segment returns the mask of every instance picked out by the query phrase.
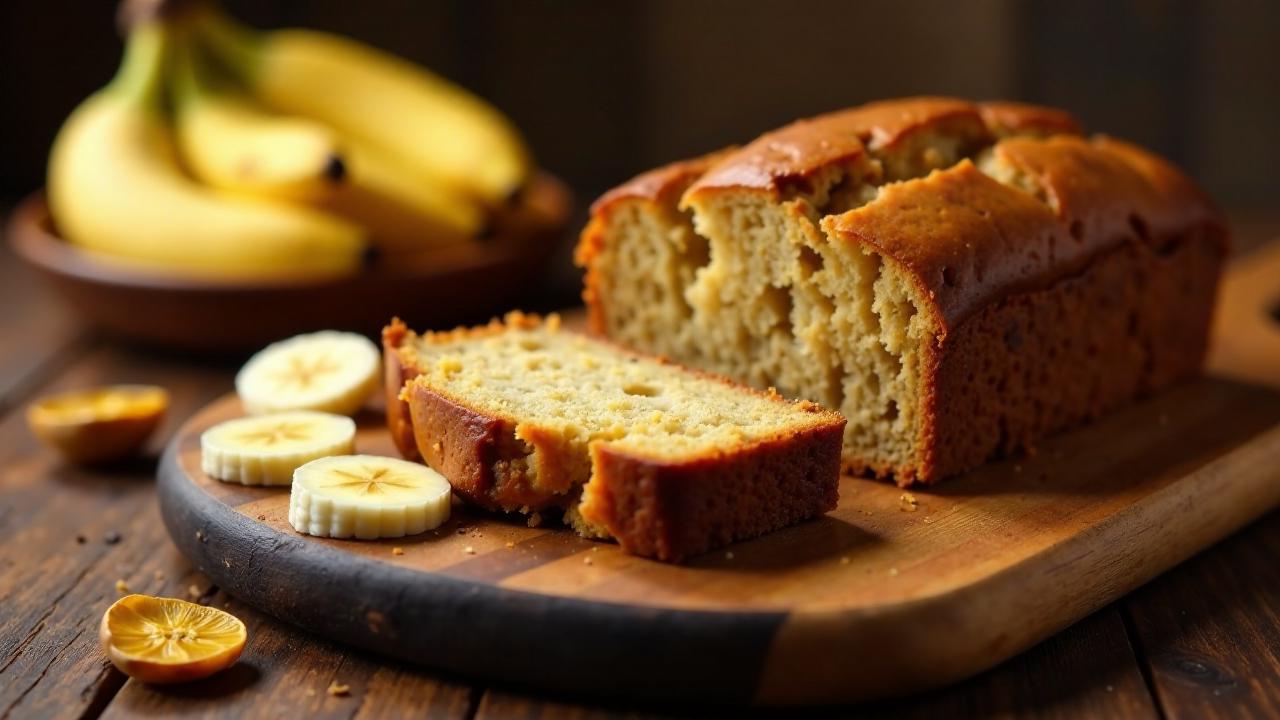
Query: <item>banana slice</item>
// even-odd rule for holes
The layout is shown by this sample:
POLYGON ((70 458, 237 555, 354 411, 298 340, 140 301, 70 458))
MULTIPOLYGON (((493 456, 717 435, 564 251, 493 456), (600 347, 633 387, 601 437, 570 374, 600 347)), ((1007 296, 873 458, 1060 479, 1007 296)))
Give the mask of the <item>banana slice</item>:
POLYGON ((378 385, 380 368, 380 356, 377 347, 365 337, 354 333, 323 331, 298 336, 272 344, 253 356, 236 376, 236 388, 246 412, 256 414, 296 410, 310 410, 349 415, 355 414, 378 385))
POLYGON ((424 465, 388 457, 364 455, 322 457, 295 470, 290 497, 289 523, 299 532, 322 537, 371 539, 399 537, 416 534, 438 527, 448 519, 450 513, 451 487, 442 475, 424 465))
POLYGON ((353 453, 356 427, 350 417, 319 412, 296 411, 226 421, 207 430, 201 436, 202 466, 205 473, 220 480, 248 485, 288 485, 298 467, 319 458, 353 453))

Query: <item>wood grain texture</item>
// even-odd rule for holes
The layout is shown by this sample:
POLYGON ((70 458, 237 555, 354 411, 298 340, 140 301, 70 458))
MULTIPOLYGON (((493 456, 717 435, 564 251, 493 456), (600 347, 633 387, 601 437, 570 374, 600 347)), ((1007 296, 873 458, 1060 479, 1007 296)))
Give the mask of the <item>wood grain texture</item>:
MULTIPOLYGON (((1139 590, 1124 602, 1139 647, 1148 663, 1158 704, 1168 718, 1270 718, 1280 716, 1280 517, 1273 516, 1246 529, 1222 544, 1215 555, 1196 558, 1139 590)), ((1280 483, 1280 467, 1274 479, 1280 483)))
MULTIPOLYGON (((824 518, 673 567, 624 555, 615 546, 587 542, 562 529, 536 528, 465 509, 442 530, 403 541, 368 542, 306 539, 286 525, 287 493, 278 489, 231 486, 209 479, 199 470, 198 436, 202 429, 240 413, 233 397, 200 412, 180 434, 163 469, 162 502, 177 544, 228 590, 308 628, 358 645, 462 673, 568 692, 622 693, 640 697, 701 697, 778 704, 832 702, 903 693, 959 680, 1022 651, 1252 520, 1280 502, 1280 395, 1251 374, 1248 382, 1214 378, 1188 383, 1042 444, 1036 456, 998 463, 930 489, 915 491, 916 510, 904 506, 901 490, 874 481, 844 478, 839 509, 824 518), (363 602, 339 593, 337 605, 356 608, 344 618, 306 604, 285 590, 263 590, 255 578, 271 570, 301 577, 360 578, 363 602), (475 633, 463 637, 442 628, 463 618, 501 618, 501 632, 481 626, 485 652, 478 652, 475 633), (597 657, 578 648, 627 648, 620 660, 644 672, 603 673, 597 657), (683 686, 687 665, 702 669, 701 688, 683 686), (742 642, 744 634, 765 633, 767 646, 742 642), (532 647, 574 647, 531 655, 532 647)), ((361 452, 392 454, 390 440, 374 412, 357 439, 361 452)), ((1223 315, 1255 319, 1229 326, 1234 333, 1270 334, 1256 306, 1223 305, 1223 315)), ((1252 298, 1242 284, 1261 273, 1252 267, 1227 283, 1226 298, 1252 298)), ((1232 354, 1217 354, 1214 368, 1225 373, 1235 367, 1232 354)))
MULTIPOLYGON (((177 586, 157 578, 156 547, 168 547, 153 499, 154 455, 177 423, 170 420, 153 439, 149 456, 106 472, 71 468, 30 440, 22 413, 13 412, 0 425, 0 496, 0 604, 5 610, 0 617, 0 715, 23 717, 73 716, 106 702, 123 681, 98 650, 97 624, 105 608, 116 599, 115 581, 123 580, 139 591, 172 592, 177 586), (116 543, 108 542, 109 534, 119 535, 116 543)), ((184 416, 229 385, 222 371, 193 368, 177 370, 162 361, 104 348, 85 355, 46 390, 57 390, 116 382, 144 381, 171 387, 172 415, 184 416)))
POLYGON ((143 717, 223 718, 268 719, 292 717, 374 720, 415 716, 462 720, 471 714, 473 698, 469 686, 341 647, 316 637, 298 633, 286 625, 248 607, 215 588, 212 595, 201 600, 231 612, 245 622, 249 636, 244 655, 233 668, 204 680, 171 687, 150 686, 129 679, 101 716, 109 719, 143 717), (343 694, 330 694, 330 687, 345 686, 343 694))

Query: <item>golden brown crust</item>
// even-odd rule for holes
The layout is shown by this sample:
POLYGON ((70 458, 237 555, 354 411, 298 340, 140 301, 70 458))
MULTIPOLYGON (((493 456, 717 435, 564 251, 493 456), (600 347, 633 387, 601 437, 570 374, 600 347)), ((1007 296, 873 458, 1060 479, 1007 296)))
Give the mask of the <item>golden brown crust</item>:
POLYGON ((709 456, 682 463, 664 463, 622 452, 602 443, 592 449, 594 475, 581 508, 585 518, 606 528, 627 552, 675 562, 736 541, 751 538, 819 516, 837 507, 843 419, 835 422, 753 444, 730 455, 709 456))
POLYGON ((920 443, 921 454, 914 467, 894 469, 897 483, 930 482, 978 466, 989 458, 1034 449, 1035 442, 1046 435, 1099 417, 1136 397, 1144 396, 1199 372, 1206 351, 1210 319, 1223 258, 1217 231, 1194 229, 1159 251, 1137 242, 1112 249, 1083 272, 1044 289, 1013 295, 987 306, 955 332, 939 351, 938 365, 925 392, 933 410, 926 414, 930 442, 920 443))
MULTIPOLYGON (((566 495, 547 492, 536 486, 538 472, 556 474, 553 467, 531 468, 528 459, 536 454, 545 464, 561 457, 543 442, 527 442, 517 437, 517 423, 514 419, 485 413, 433 389, 414 384, 406 388, 406 399, 410 408, 416 443, 424 462, 446 477, 458 495, 476 506, 493 511, 535 511, 553 507, 563 507, 569 499, 566 495)), ((537 439, 548 439, 544 432, 537 439)))
POLYGON ((999 295, 1053 280, 1053 275, 1066 272, 1080 263, 1065 229, 1058 223, 1049 209, 1030 195, 1008 187, 982 174, 967 159, 952 169, 936 171, 925 178, 884 186, 875 202, 844 214, 825 218, 821 225, 828 235, 869 247, 904 266, 918 281, 923 295, 933 301, 944 332, 999 295))
MULTIPOLYGON (((1180 172, 1135 148, 1112 141, 1061 135, 1047 138, 1018 137, 1001 140, 992 149, 993 156, 1031 183, 1025 191, 987 177, 968 161, 925 177, 885 186, 875 201, 842 215, 825 217, 821 225, 830 236, 866 245, 908 267, 937 309, 944 336, 981 308, 1011 294, 1047 285, 1079 272, 1096 257, 1132 240, 1160 246, 1174 233, 1198 225, 1224 226, 1214 207, 1180 172), (1141 173, 1133 163, 1146 162, 1141 173)), ((1225 232, 1214 233, 1225 243, 1225 232)))
POLYGON ((408 403, 400 398, 402 387, 417 374, 416 368, 402 358, 400 350, 411 333, 399 318, 393 318, 390 324, 384 328, 381 335, 383 350, 385 410, 388 429, 395 445, 405 459, 417 461, 421 459, 415 440, 408 403))
POLYGON ((1059 134, 1079 135, 1083 131, 1077 122, 1070 114, 1058 109, 1022 103, 1005 101, 979 103, 978 108, 984 122, 993 136, 1000 138, 1016 135, 1032 135, 1045 136, 1059 134))
POLYGON ((606 230, 603 215, 594 215, 581 233, 574 255, 575 264, 586 269, 583 280, 582 298, 587 310, 587 327, 590 332, 601 335, 605 333, 607 324, 602 286, 604 280, 599 264, 594 261, 602 250, 606 230))
MULTIPOLYGON (((890 155, 914 136, 925 132, 967 137, 978 142, 990 137, 977 106, 965 101, 949 98, 922 97, 873 103, 800 121, 764 135, 716 164, 688 189, 686 199, 710 191, 733 189, 761 190, 776 196, 783 196, 789 186, 835 166, 856 170, 873 154, 890 155)), ((874 167, 862 171, 875 174, 874 167)))
POLYGON ((653 202, 674 201, 694 181, 701 176, 710 168, 734 152, 736 148, 730 147, 695 158, 671 163, 643 173, 605 193, 591 207, 592 216, 597 217, 607 212, 617 204, 626 200, 641 200, 653 202))
POLYGON ((1144 215, 1140 217, 1146 227, 1135 227, 1134 231, 1156 239, 1174 236, 1193 226, 1212 226, 1221 244, 1220 249, 1225 254, 1229 249, 1229 236, 1224 217, 1211 198, 1180 170, 1162 158, 1132 144, 1103 135, 1092 137, 1092 145, 1098 150, 1117 158, 1146 180, 1148 191, 1144 215))

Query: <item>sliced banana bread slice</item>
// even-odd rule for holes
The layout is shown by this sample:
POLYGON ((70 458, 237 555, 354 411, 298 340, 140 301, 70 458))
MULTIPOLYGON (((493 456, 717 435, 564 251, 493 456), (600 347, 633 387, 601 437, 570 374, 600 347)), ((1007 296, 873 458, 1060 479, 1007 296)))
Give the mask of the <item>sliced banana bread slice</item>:
POLYGON ((406 457, 419 457, 444 475, 462 497, 486 509, 532 513, 556 508, 583 535, 615 538, 627 552, 673 561, 815 517, 836 507, 844 417, 808 402, 789 402, 773 392, 761 392, 561 329, 556 315, 545 320, 514 313, 487 326, 417 336, 397 320, 383 331, 386 354, 389 427, 406 457))

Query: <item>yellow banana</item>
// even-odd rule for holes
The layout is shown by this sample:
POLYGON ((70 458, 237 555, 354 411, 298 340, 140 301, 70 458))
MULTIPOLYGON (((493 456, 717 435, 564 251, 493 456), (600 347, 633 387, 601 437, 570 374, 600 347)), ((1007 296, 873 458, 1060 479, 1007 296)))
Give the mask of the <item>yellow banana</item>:
POLYGON ((129 263, 202 276, 286 276, 346 273, 359 267, 365 243, 361 229, 317 211, 263 200, 223 196, 194 182, 182 173, 161 109, 164 64, 170 51, 169 30, 156 20, 140 24, 129 36, 124 61, 115 79, 74 111, 58 134, 50 159, 48 183, 49 202, 57 228, 70 241, 129 263))
POLYGON ((373 242, 387 252, 413 251, 449 243, 470 240, 481 234, 487 223, 486 211, 477 201, 442 181, 406 166, 378 147, 357 139, 339 138, 337 133, 315 120, 271 114, 225 82, 216 88, 214 70, 202 64, 198 49, 188 44, 177 48, 174 76, 178 138, 187 165, 198 178, 213 186, 234 191, 302 200, 342 216, 369 230, 373 242))
POLYGON ((319 206, 350 219, 370 230, 374 243, 387 252, 411 251, 474 239, 482 235, 487 226, 487 211, 470 197, 459 193, 449 185, 414 171, 378 147, 359 140, 347 138, 343 142, 348 181, 318 202, 319 206))
POLYGON ((224 190, 284 199, 312 200, 328 197, 344 179, 346 170, 335 133, 323 124, 305 119, 275 115, 258 108, 250 99, 214 73, 188 42, 175 45, 171 79, 177 142, 186 167, 203 183, 224 190))
POLYGON ((494 107, 450 82, 411 63, 359 43, 322 32, 293 30, 259 33, 238 25, 205 5, 196 21, 205 41, 226 66, 242 78, 256 96, 279 111, 319 119, 347 136, 364 141, 493 205, 509 200, 527 180, 531 169, 531 158, 513 125, 494 107))

